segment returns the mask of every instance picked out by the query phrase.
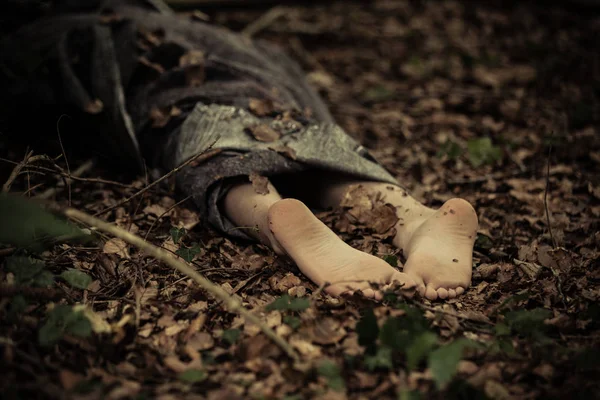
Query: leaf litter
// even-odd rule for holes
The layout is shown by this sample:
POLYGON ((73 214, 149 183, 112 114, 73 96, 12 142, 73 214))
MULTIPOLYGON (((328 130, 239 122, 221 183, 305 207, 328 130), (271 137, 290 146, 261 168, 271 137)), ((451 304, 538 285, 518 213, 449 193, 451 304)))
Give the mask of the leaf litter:
MULTIPOLYGON (((475 205, 481 222, 475 249, 472 287, 461 297, 442 303, 405 300, 390 291, 381 305, 355 297, 334 299, 309 282, 293 265, 261 245, 231 241, 202 226, 190 202, 177 204, 172 192, 159 187, 103 216, 190 262, 199 271, 240 299, 301 354, 301 362, 293 363, 253 325, 225 311, 188 279, 117 239, 98 237, 90 244, 57 244, 48 238, 81 233, 50 215, 38 214, 45 223, 42 239, 32 231, 18 232, 13 202, 1 238, 18 240, 19 251, 2 257, 2 369, 7 372, 0 386, 3 393, 50 399, 66 391, 74 398, 403 398, 568 398, 576 395, 594 398, 597 392, 599 333, 600 182, 595 172, 600 164, 598 76, 592 61, 600 48, 584 38, 598 36, 598 22, 584 13, 550 6, 420 1, 408 2, 377 1, 366 5, 336 3, 313 6, 289 6, 289 12, 264 29, 260 38, 278 42, 300 61, 342 127, 365 146, 418 199, 436 207, 452 196, 464 197, 475 205), (34 246, 20 250, 34 236, 34 246)), ((318 214, 351 245, 399 266, 406 259, 388 243, 396 217, 381 199, 362 196, 357 190, 338 209, 318 214)), ((144 186, 139 179, 126 188, 86 181, 72 184, 74 207, 102 211, 144 186)), ((262 10, 212 10, 208 18, 234 28, 256 21, 262 10)), ((203 84, 205 55, 185 54, 180 61, 190 86, 203 84)), ((278 104, 254 99, 248 107, 259 117, 278 113, 278 104)), ((164 126, 181 111, 175 107, 151 112, 154 126, 164 126)), ((45 178, 36 175, 16 180, 11 190, 24 192, 45 178)), ((259 126, 248 132, 267 142, 277 139, 278 131, 259 126)), ((266 182, 256 175, 253 183, 257 192, 266 190, 266 182)), ((163 40, 148 31, 141 41, 163 40)), ((160 66, 146 61, 146 67, 160 75, 160 66)), ((292 149, 278 148, 278 152, 295 159, 292 149)), ((57 201, 66 205, 67 194, 58 192, 57 201)), ((38 212, 25 205, 24 214, 38 212)))

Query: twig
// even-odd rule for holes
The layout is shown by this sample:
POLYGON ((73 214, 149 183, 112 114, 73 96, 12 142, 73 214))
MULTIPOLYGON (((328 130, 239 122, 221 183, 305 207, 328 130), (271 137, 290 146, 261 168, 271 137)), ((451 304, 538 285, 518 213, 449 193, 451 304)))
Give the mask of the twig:
POLYGON ((111 211, 117 208, 130 201, 134 198, 144 193, 164 180, 175 174, 190 164, 194 162, 201 162, 206 160, 221 152, 221 149, 214 149, 199 154, 196 156, 192 157, 178 166, 161 177, 142 189, 125 199, 112 206, 107 208, 104 210, 98 212, 93 216, 99 216, 111 211))
MULTIPOLYGON (((72 199, 71 192, 71 188, 70 184, 71 182, 70 178, 71 174, 69 163, 65 152, 60 133, 59 126, 61 119, 67 115, 63 114, 58 118, 56 125, 57 134, 59 143, 65 162, 67 170, 67 172, 69 177, 66 179, 65 183, 67 187, 68 195, 68 204, 70 207, 72 203, 71 200, 72 199)), ((51 190, 50 188, 48 191, 51 190)))
POLYGON ((241 34, 249 38, 253 36, 259 32, 265 29, 288 11, 288 9, 282 6, 275 6, 268 11, 257 19, 245 27, 241 32, 241 34))
POLYGON ((189 195, 183 199, 178 202, 174 204, 166 210, 157 218, 153 222, 144 237, 144 240, 147 240, 148 236, 158 221, 160 220, 167 214, 176 207, 181 204, 188 200, 193 196, 189 195))
MULTIPOLYGON (((69 172, 67 176, 62 175, 65 179, 65 185, 67 185, 69 189, 69 205, 71 202, 70 185, 71 181, 84 174, 88 171, 94 167, 94 161, 90 159, 77 168, 73 173, 69 172)), ((42 199, 47 199, 51 197, 59 191, 60 187, 57 185, 56 187, 52 187, 48 189, 36 197, 42 199)))
POLYGON ((8 179, 3 186, 2 191, 7 193, 14 182, 14 181, 20 173, 23 168, 29 164, 41 160, 49 160, 49 157, 43 155, 33 156, 33 151, 29 151, 21 162, 17 163, 10 175, 8 179))
POLYGON ((99 230, 108 233, 129 243, 137 247, 156 259, 165 263, 180 272, 190 277, 201 287, 218 300, 224 303, 229 312, 238 313, 251 323, 256 324, 262 331, 262 332, 281 348, 289 357, 296 361, 300 359, 291 346, 271 329, 242 305, 241 301, 231 296, 219 286, 214 284, 192 268, 187 264, 177 259, 170 253, 156 246, 145 241, 140 237, 124 230, 117 226, 113 225, 80 211, 70 208, 58 208, 57 211, 69 218, 79 221, 87 225, 96 227, 99 230))
POLYGON ((544 195, 544 204, 547 223, 551 240, 554 248, 556 248, 557 244, 554 238, 550 221, 549 211, 548 207, 547 196, 549 189, 550 164, 550 158, 552 147, 550 143, 548 151, 547 169, 546 178, 546 185, 544 195))
MULTIPOLYGON (((133 185, 120 182, 99 178, 84 178, 76 176, 73 174, 69 177, 74 181, 86 182, 93 183, 98 183, 112 185, 121 187, 126 188, 131 188, 133 185)), ((27 169, 33 169, 50 173, 57 174, 67 177, 67 174, 64 172, 59 170, 59 171, 44 167, 36 165, 27 165, 27 169)), ((20 163, 0 157, 0 161, 15 165, 17 165, 20 163)))

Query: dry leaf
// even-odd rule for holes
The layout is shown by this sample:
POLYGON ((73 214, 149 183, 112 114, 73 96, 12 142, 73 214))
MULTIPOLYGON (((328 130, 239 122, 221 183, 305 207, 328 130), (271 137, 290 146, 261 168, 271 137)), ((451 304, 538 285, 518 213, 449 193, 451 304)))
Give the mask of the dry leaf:
POLYGON ((264 99, 250 98, 249 103, 249 110, 254 114, 261 117, 266 116, 272 114, 275 110, 274 104, 272 100, 264 99))
POLYGON ((264 195, 269 194, 268 184, 269 182, 268 178, 262 176, 254 172, 252 172, 249 176, 249 178, 252 184, 254 191, 258 194, 264 195))
POLYGON ((126 242, 119 238, 113 238, 106 242, 103 248, 103 252, 107 254, 116 254, 122 258, 130 259, 129 250, 129 246, 126 242))
POLYGON ((205 68, 204 66, 205 62, 204 53, 199 50, 191 50, 186 53, 180 57, 179 61, 179 65, 185 69, 186 82, 188 86, 195 87, 200 86, 204 82, 205 78, 205 68))
POLYGON ((281 136, 281 134, 269 126, 265 124, 259 124, 248 128, 248 129, 256 140, 263 142, 272 142, 278 140, 281 136))
POLYGON ((279 146, 270 147, 268 148, 279 153, 290 159, 295 160, 297 159, 297 155, 295 150, 292 148, 286 145, 277 145, 279 146))

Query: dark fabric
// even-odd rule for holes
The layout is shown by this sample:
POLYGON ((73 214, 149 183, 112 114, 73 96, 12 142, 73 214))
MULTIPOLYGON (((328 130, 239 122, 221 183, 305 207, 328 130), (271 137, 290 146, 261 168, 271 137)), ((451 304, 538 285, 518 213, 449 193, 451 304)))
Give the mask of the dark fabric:
MULTIPOLYGON (((121 159, 141 168, 144 160, 153 166, 167 171, 211 147, 225 150, 220 155, 201 165, 187 168, 177 178, 179 189, 192 196, 205 217, 216 227, 232 235, 245 236, 240 230, 230 231, 231 225, 218 209, 218 203, 227 191, 229 179, 256 173, 269 176, 318 168, 344 173, 363 179, 395 183, 395 179, 370 157, 365 149, 347 135, 336 124, 321 99, 308 85, 300 68, 282 51, 268 43, 253 41, 219 27, 174 15, 159 0, 131 1, 89 1, 79 8, 72 2, 59 13, 39 20, 0 42, 0 76, 9 89, 7 99, 27 96, 32 102, 31 87, 44 87, 44 102, 64 105, 95 116, 101 140, 121 159), (200 73, 202 81, 200 85, 189 85, 190 68, 180 61, 189 54, 201 54, 200 73), (267 125, 282 136, 267 144, 257 140, 248 132, 258 125, 267 125), (259 117, 249 112, 251 100, 273 105, 273 110, 259 117), (178 110, 163 124, 156 124, 156 112, 169 113, 174 107, 178 110), (102 6, 88 7, 96 2, 102 6)), ((43 97, 33 96, 34 101, 43 97)))

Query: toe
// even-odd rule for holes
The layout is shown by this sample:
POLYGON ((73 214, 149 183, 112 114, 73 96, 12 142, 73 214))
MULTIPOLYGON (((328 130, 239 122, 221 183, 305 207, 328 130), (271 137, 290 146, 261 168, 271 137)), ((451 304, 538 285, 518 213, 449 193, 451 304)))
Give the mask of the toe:
POLYGON ((376 299, 377 297, 377 292, 371 288, 367 288, 369 289, 364 289, 360 292, 364 297, 372 299, 376 299))
POLYGON ((437 292, 438 296, 440 299, 444 299, 448 298, 448 290, 444 288, 440 288, 436 290, 438 291, 437 292))
POLYGON ((453 289, 448 289, 448 297, 451 299, 456 297, 456 291, 453 289))
POLYGON ((433 287, 429 286, 428 285, 425 291, 425 297, 430 300, 436 300, 438 296, 438 293, 433 287))
POLYGON ((458 287, 455 289, 456 295, 462 295, 464 292, 464 288, 462 287, 458 287))

